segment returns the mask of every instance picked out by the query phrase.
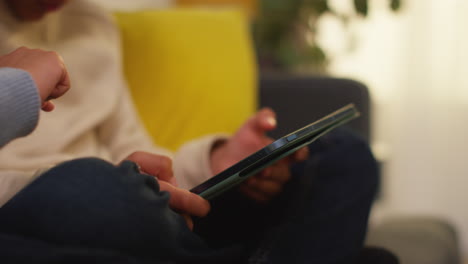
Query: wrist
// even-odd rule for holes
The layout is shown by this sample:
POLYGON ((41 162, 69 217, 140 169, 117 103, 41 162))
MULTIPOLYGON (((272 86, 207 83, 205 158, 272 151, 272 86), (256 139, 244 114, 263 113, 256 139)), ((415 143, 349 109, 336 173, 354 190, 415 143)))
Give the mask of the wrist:
POLYGON ((220 139, 215 141, 212 145, 210 152, 210 164, 211 172, 215 175, 220 172, 221 172, 223 167, 221 164, 223 159, 221 158, 226 155, 225 154, 225 145, 227 144, 227 140, 225 139, 220 139))

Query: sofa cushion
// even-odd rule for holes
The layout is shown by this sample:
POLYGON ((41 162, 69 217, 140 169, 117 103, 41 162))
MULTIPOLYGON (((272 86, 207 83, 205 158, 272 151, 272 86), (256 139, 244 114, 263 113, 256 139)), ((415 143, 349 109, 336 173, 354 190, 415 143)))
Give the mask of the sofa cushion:
POLYGON ((135 11, 116 14, 116 19, 121 30, 124 68, 129 86, 138 111, 147 129, 157 144, 174 150, 185 141, 210 133, 223 132, 232 133, 249 116, 256 110, 256 92, 257 86, 255 60, 247 20, 241 11, 233 9, 211 9, 175 8, 164 10, 135 11))

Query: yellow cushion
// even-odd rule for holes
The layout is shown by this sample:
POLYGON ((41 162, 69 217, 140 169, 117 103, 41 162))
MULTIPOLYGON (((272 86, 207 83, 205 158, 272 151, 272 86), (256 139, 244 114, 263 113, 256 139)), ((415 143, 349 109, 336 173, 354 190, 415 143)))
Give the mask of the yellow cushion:
POLYGON ((238 7, 242 9, 245 13, 249 15, 249 17, 254 17, 257 13, 259 2, 258 0, 176 0, 175 3, 179 6, 189 7, 198 6, 209 6, 213 7, 228 6, 238 7))
POLYGON ((173 150, 180 146, 185 141, 211 133, 222 132, 232 133, 256 110, 256 103, 256 66, 247 21, 241 11, 237 10, 191 9, 178 8, 165 10, 136 11, 115 14, 121 30, 123 47, 124 69, 137 108, 148 130, 157 144, 173 150))

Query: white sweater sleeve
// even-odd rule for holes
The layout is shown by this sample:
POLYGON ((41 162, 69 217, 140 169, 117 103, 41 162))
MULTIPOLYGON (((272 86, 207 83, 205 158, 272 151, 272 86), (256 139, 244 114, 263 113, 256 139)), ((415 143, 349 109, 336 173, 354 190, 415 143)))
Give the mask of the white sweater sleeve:
MULTIPOLYGON (((133 152, 138 151, 156 152, 159 154, 170 155, 170 152, 154 147, 151 139, 144 128, 133 104, 123 73, 119 31, 111 15, 105 10, 98 6, 94 2, 82 0, 83 1, 71 1, 63 11, 61 19, 65 21, 66 25, 72 29, 81 28, 80 32, 73 32, 73 38, 67 37, 66 43, 60 42, 61 53, 74 62, 72 70, 76 79, 81 78, 94 79, 92 85, 99 87, 99 91, 94 93, 95 98, 88 98, 85 104, 90 100, 95 100, 99 104, 98 97, 109 101, 104 102, 100 110, 106 113, 99 117, 95 130, 99 141, 106 151, 105 157, 116 164, 133 152), (80 63, 81 57, 75 56, 77 45, 84 46, 94 46, 96 51, 102 52, 102 58, 98 75, 88 71, 80 63), (109 93, 111 95, 106 98, 105 93, 109 93)), ((78 84, 82 86, 89 84, 83 81, 78 84)), ((97 65, 88 65, 91 69, 97 65)), ((86 55, 93 56, 93 52, 86 55)), ((49 28, 50 32, 54 30, 49 28)))
POLYGON ((10 68, 0 68, 0 75, 0 147, 4 146, 7 143, 15 138, 25 136, 33 131, 37 124, 39 116, 40 100, 36 86, 30 75, 26 71, 10 68))
POLYGON ((212 147, 215 142, 226 139, 228 135, 220 134, 215 135, 209 135, 185 144, 179 149, 174 158, 174 173, 176 176, 179 186, 185 189, 189 189, 210 178, 214 175, 211 170, 210 159, 212 147))

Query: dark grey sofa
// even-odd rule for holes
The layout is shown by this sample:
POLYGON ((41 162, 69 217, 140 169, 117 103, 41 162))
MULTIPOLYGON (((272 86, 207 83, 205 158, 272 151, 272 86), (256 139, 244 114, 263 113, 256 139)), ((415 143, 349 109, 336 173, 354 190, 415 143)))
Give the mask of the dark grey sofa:
POLYGON ((362 135, 369 143, 371 138, 370 123, 370 98, 368 90, 366 86, 358 82, 352 80, 335 78, 279 75, 264 75, 260 81, 260 89, 259 91, 260 105, 272 107, 277 112, 278 128, 272 132, 272 136, 278 137, 288 132, 293 128, 297 129, 349 103, 354 103, 361 113, 360 117, 346 125, 362 135))

